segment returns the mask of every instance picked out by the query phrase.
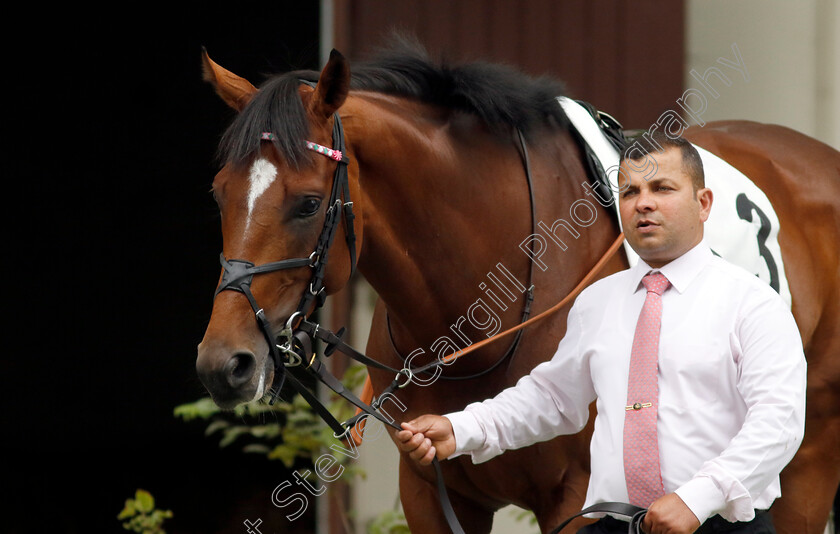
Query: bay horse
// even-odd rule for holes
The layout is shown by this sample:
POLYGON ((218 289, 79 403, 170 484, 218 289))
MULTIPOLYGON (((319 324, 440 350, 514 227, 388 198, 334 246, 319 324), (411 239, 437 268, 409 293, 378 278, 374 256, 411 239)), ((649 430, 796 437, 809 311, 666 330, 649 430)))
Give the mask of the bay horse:
MULTIPOLYGON (((365 355, 394 369, 417 367, 522 321, 525 307, 538 314, 564 299, 598 262, 621 233, 615 216, 599 203, 589 203, 593 213, 575 213, 589 180, 584 152, 556 100, 563 86, 550 78, 529 78, 509 67, 481 62, 455 66, 433 64, 423 50, 402 43, 377 59, 353 66, 335 50, 321 72, 297 71, 273 76, 258 88, 203 55, 204 77, 238 114, 219 143, 223 165, 213 181, 223 237, 221 289, 248 280, 238 291, 217 291, 206 332, 198 348, 197 372, 216 403, 225 408, 264 397, 276 377, 271 336, 318 306, 316 300, 343 288, 356 267, 378 294, 365 355), (537 269, 520 246, 539 222, 565 221, 562 246, 549 243, 537 269), (330 252, 326 266, 313 253, 329 220, 337 230, 319 250, 330 252), (335 172, 346 167, 346 185, 333 205, 335 172), (314 265, 324 269, 321 287, 311 287, 314 265), (337 216, 352 198, 352 218, 337 216), (342 134, 343 153, 337 153, 335 132, 342 134)), ((725 159, 754 180, 776 208, 782 226, 779 238, 793 300, 793 311, 803 339, 809 365, 806 436, 796 457, 782 473, 783 496, 771 508, 780 534, 819 534, 825 528, 840 475, 840 154, 828 146, 784 127, 731 121, 687 129, 685 137, 725 159)), ((468 533, 489 533, 495 511, 511 503, 533 511, 544 533, 581 509, 588 482, 592 417, 583 432, 512 451, 477 466, 464 457, 442 462, 443 477, 454 511, 468 533)), ((443 414, 495 395, 550 357, 563 334, 570 303, 537 324, 524 329, 517 347, 509 341, 489 344, 426 375, 413 376, 395 393, 405 408, 402 421, 427 413, 443 414)), ((406 517, 412 532, 449 532, 436 488, 436 472, 401 457, 398 484, 406 517)), ((602 262, 595 279, 628 268, 628 259, 621 252, 602 262)), ((393 382, 393 373, 371 365, 369 381, 377 395, 393 382)))

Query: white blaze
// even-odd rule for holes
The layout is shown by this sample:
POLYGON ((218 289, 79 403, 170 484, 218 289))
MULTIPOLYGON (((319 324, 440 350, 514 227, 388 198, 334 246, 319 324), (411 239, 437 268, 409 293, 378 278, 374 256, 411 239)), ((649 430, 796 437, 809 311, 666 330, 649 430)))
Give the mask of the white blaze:
POLYGON ((246 228, 250 223, 251 215, 256 202, 261 195, 265 192, 275 179, 277 174, 277 169, 273 164, 264 158, 260 158, 253 163, 249 173, 249 180, 250 186, 247 199, 248 209, 248 217, 246 223, 246 228))
POLYGON ((258 387, 252 402, 260 399, 264 396, 265 392, 264 390, 265 386, 265 370, 263 369, 260 375, 258 387))

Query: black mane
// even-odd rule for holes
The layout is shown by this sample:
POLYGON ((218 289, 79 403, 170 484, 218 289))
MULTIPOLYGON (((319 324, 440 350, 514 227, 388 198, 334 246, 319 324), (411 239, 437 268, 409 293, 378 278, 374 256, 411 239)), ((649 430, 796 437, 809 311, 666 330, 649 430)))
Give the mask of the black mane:
MULTIPOLYGON (((555 98, 565 92, 562 83, 550 77, 532 78, 506 65, 478 62, 451 66, 445 63, 434 63, 419 43, 397 37, 391 46, 380 50, 371 60, 351 66, 351 88, 415 98, 424 102, 476 115, 484 121, 493 132, 501 136, 508 136, 518 128, 527 139, 539 127, 566 127, 568 120, 555 98)), ((261 132, 272 132, 275 137, 274 144, 290 165, 298 166, 308 159, 303 140, 309 136, 308 122, 297 92, 301 80, 316 81, 319 73, 312 71, 295 71, 269 78, 245 109, 238 115, 223 136, 220 145, 220 158, 226 162, 241 162, 259 149, 261 132)))

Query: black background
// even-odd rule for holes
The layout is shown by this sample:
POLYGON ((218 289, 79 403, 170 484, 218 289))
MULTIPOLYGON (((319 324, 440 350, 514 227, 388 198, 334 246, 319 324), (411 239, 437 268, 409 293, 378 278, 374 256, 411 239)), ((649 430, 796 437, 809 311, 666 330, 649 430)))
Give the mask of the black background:
POLYGON ((125 532, 115 517, 138 487, 152 492, 160 509, 172 509, 175 517, 164 524, 169 533, 245 532, 242 520, 263 518, 262 533, 310 529, 307 518, 289 524, 270 503, 271 490, 290 476, 280 463, 218 447, 218 438, 204 438, 205 423, 187 423, 173 416, 173 407, 205 396, 194 370, 196 350, 210 313, 221 245, 217 211, 208 190, 218 167, 214 159, 217 141, 234 114, 201 79, 200 54, 203 45, 218 63, 258 85, 268 73, 319 67, 318 1, 229 3, 107 4, 99 11, 64 2, 58 8, 33 3, 6 19, 3 71, 5 102, 3 169, 4 238, 3 247, 5 329, 2 363, 2 476, 1 532, 125 532))

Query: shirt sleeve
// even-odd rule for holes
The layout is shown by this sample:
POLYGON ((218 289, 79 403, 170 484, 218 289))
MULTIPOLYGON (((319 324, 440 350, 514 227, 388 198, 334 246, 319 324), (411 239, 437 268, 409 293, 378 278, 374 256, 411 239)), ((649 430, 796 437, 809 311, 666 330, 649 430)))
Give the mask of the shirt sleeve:
POLYGON ((552 359, 537 366, 514 386, 503 391, 491 399, 469 405, 461 412, 446 414, 453 426, 456 443, 455 456, 470 453, 474 463, 484 462, 510 449, 517 449, 564 434, 576 433, 585 426, 589 415, 589 405, 595 398, 587 357, 581 353, 582 322, 576 302, 570 311, 567 321, 567 330, 552 359))
POLYGON ((714 514, 719 514, 728 521, 748 521, 754 518, 754 500, 775 480, 797 451, 804 435, 806 372, 806 364, 800 335, 792 315, 781 298, 754 299, 740 314, 741 319, 730 341, 737 350, 738 381, 736 385, 748 409, 742 427, 719 456, 706 462, 692 479, 675 491, 702 523, 714 514))

